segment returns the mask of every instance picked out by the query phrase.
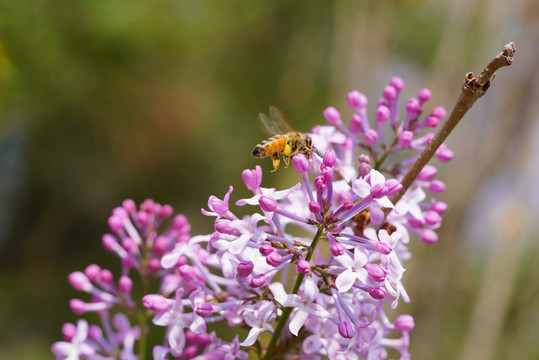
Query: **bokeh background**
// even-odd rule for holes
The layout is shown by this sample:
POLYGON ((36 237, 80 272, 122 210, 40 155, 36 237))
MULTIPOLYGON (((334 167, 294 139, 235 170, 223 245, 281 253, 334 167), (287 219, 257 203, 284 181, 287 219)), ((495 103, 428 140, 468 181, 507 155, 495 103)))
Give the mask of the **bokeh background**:
MULTIPOLYGON (((273 104, 281 108, 300 131, 324 122, 321 111, 328 106, 336 106, 347 116, 346 92, 356 89, 369 96, 371 114, 385 84, 396 74, 405 80, 404 101, 426 86, 434 93, 426 109, 436 106, 453 107, 466 71, 477 72, 511 40, 518 46, 514 64, 500 71, 487 95, 478 101, 446 143, 455 151, 455 159, 441 166, 439 176, 449 187, 440 198, 449 204, 438 243, 428 246, 414 241, 405 282, 413 302, 399 306, 399 312, 413 314, 417 322, 411 338, 413 359, 539 359, 539 160, 539 2, 519 0, 302 1, 62 0, 0 0, 0 359, 50 359, 49 344, 61 338, 61 324, 77 319, 68 308, 69 299, 79 295, 67 285, 66 274, 96 262, 115 271, 119 268, 113 256, 101 250, 101 235, 108 231, 106 220, 113 208, 129 197, 139 202, 148 197, 171 205, 190 219, 194 234, 212 232, 212 221, 199 214, 211 193, 222 197, 230 184, 234 186, 233 201, 247 194, 241 181, 241 170, 260 164, 269 172, 271 161, 258 162, 249 155, 252 147, 266 136, 257 125, 257 114, 273 104)), ((283 187, 297 182, 297 175, 291 170, 265 176, 263 185, 283 187)))

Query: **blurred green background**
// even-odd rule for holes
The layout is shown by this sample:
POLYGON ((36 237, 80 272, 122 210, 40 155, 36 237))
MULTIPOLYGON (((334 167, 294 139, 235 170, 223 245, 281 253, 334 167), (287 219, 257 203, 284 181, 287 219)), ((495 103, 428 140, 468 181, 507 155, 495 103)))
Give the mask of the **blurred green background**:
POLYGON ((180 1, 0 0, 0 359, 50 359, 49 345, 61 338, 61 324, 77 319, 68 308, 69 299, 79 295, 67 285, 66 274, 96 262, 117 272, 116 258, 101 249, 101 235, 108 231, 106 220, 113 208, 129 197, 139 202, 146 198, 169 204, 189 217, 195 234, 212 232, 212 222, 199 213, 211 194, 222 197, 231 183, 234 187, 233 202, 247 194, 241 181, 241 170, 260 164, 265 170, 264 185, 284 187, 299 181, 292 170, 269 175, 270 160, 259 162, 249 156, 253 146, 265 137, 257 123, 257 114, 278 105, 300 131, 324 122, 321 111, 332 104, 347 117, 346 92, 356 89, 369 96, 371 114, 385 84, 396 74, 406 81, 403 102, 425 86, 434 93, 426 109, 441 105, 451 110, 466 72, 477 72, 511 40, 518 46, 514 65, 499 72, 488 94, 476 104, 447 142, 456 154, 451 162, 440 167, 440 176, 449 188, 440 198, 450 204, 436 245, 425 246, 414 239, 405 282, 413 302, 399 306, 399 312, 413 314, 417 323, 410 342, 413 359, 539 359, 539 301, 538 228, 539 212, 539 126, 539 1, 442 1, 180 1))

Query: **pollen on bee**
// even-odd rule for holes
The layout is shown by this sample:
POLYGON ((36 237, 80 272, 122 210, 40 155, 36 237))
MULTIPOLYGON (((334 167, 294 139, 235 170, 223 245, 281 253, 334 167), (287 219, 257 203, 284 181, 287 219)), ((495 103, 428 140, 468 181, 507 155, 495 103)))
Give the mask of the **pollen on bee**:
POLYGON ((292 150, 289 144, 286 144, 283 150, 283 154, 286 156, 291 155, 289 154, 293 151, 292 150))

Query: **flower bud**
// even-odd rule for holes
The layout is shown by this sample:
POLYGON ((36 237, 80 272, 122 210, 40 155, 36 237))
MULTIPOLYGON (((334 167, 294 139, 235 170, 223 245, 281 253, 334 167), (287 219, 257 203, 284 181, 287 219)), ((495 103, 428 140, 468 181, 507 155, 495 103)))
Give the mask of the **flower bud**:
POLYGON ((415 327, 414 318, 410 315, 405 314, 398 316, 394 324, 396 330, 402 333, 403 332, 410 332, 415 327))
POLYGON ((446 115, 446 110, 442 107, 434 107, 431 112, 431 116, 437 117, 439 119, 443 119, 446 115))
POLYGON ((71 299, 69 303, 69 305, 71 309, 75 314, 80 315, 86 312, 87 310, 87 304, 83 301, 79 299, 71 299))
POLYGON ((434 116, 430 116, 426 119, 425 123, 427 126, 435 128, 433 127, 436 127, 440 123, 440 119, 434 116))
POLYGON ((353 337, 355 333, 353 326, 347 321, 341 321, 338 326, 338 330, 340 335, 344 338, 349 339, 353 338, 353 337))
POLYGON ((371 287, 369 290, 369 295, 373 298, 377 300, 380 300, 385 298, 386 294, 386 290, 380 287, 376 288, 375 287, 371 287))
POLYGON ((133 282, 132 279, 127 276, 121 276, 119 280, 118 281, 118 286, 120 291, 125 293, 129 293, 131 290, 133 286, 133 282))
POLYGON ((402 78, 395 76, 393 77, 392 77, 390 81, 390 85, 392 86, 399 92, 404 88, 405 84, 402 78))
POLYGON ((324 117, 325 117, 328 122, 329 123, 333 125, 338 125, 342 123, 341 118, 341 116, 337 109, 333 107, 327 107, 323 112, 324 117))
POLYGON ((433 179, 436 175, 437 173, 437 169, 435 166, 429 165, 425 165, 418 175, 417 179, 423 181, 429 181, 433 179))
POLYGON ((259 250, 262 255, 267 256, 271 253, 275 251, 273 247, 269 244, 265 244, 260 247, 259 250))
POLYGON ((336 243, 331 244, 330 247, 331 254, 335 257, 340 256, 344 254, 345 250, 344 246, 340 243, 334 242, 336 243))
POLYGON ((374 185, 370 190, 370 195, 371 195, 373 199, 379 199, 387 195, 388 190, 385 184, 376 184, 378 185, 374 185))
POLYGON ((250 284, 253 288, 258 288, 262 286, 263 286, 266 281, 266 278, 264 274, 261 274, 256 276, 251 279, 250 284))
POLYGON ((420 232, 419 237, 421 241, 427 244, 431 244, 437 241, 438 240, 438 236, 435 231, 432 230, 427 228, 428 229, 424 229, 420 232))
POLYGON ((435 155, 441 163, 442 162, 447 162, 451 160, 454 156, 454 153, 451 149, 447 148, 445 144, 443 144, 436 150, 435 155))
POLYGON ((430 209, 437 212, 437 213, 441 215, 442 214, 446 211, 448 207, 446 203, 441 201, 437 201, 432 204, 430 209))
POLYGON ((428 188, 430 191, 436 194, 443 192, 446 188, 445 184, 442 181, 438 180, 434 180, 429 184, 428 188))
POLYGON ((309 262, 303 259, 300 259, 297 264, 296 269, 298 272, 299 273, 306 274, 310 273, 311 269, 311 266, 309 262))
POLYGON ((68 279, 69 282, 72 287, 76 290, 80 291, 89 292, 92 290, 93 286, 86 275, 80 271, 76 271, 69 274, 68 279))
POLYGON ((270 197, 263 195, 258 200, 260 206, 263 211, 268 212, 274 212, 277 206, 277 201, 274 199, 270 197))
POLYGON ((389 118, 390 116, 390 112, 389 108, 385 105, 380 105, 376 110, 375 116, 378 122, 382 123, 386 122, 389 118))
POLYGON ((323 159, 323 164, 327 167, 332 167, 335 165, 336 161, 336 155, 333 149, 328 149, 325 153, 323 159))
POLYGON ((208 317, 212 316, 214 311, 213 308, 212 304, 208 302, 204 302, 199 304, 198 303, 196 310, 196 314, 202 317, 208 317))
POLYGON ((349 106, 356 110, 362 109, 366 107, 368 103, 368 100, 366 96, 358 91, 355 91, 355 90, 348 93, 347 98, 349 106))
POLYGON ((131 199, 127 199, 122 202, 123 209, 124 208, 128 213, 133 214, 136 212, 136 203, 131 199))
POLYGON ((237 271, 239 277, 241 278, 245 278, 251 274, 254 268, 254 265, 252 261, 243 261, 238 264, 237 271))
POLYGON ((386 85, 388 86, 385 86, 383 93, 384 98, 389 102, 390 102, 394 101, 397 98, 398 94, 397 89, 394 87, 390 85, 386 85))
POLYGON ((142 302, 143 306, 157 313, 163 313, 167 311, 170 307, 169 303, 165 297, 161 295, 157 294, 147 294, 149 295, 145 295, 142 299, 142 302))
POLYGON ((312 201, 310 202, 309 203, 309 210, 313 213, 320 213, 321 207, 320 203, 319 203, 316 201, 312 201))
POLYGON ((251 170, 247 169, 242 172, 242 179, 246 186, 248 190, 250 190, 254 192, 256 189, 260 187, 262 179, 262 171, 261 167, 257 165, 254 170, 251 170))
POLYGON ((62 334, 65 341, 69 342, 73 339, 77 332, 77 326, 72 323, 64 323, 62 327, 62 334))
POLYGON ((95 282, 99 280, 100 279, 100 275, 101 269, 98 265, 94 264, 90 264, 92 265, 88 265, 84 271, 84 273, 88 278, 90 281, 95 282))
POLYGON ((357 114, 353 114, 350 121, 350 125, 349 126, 352 133, 355 134, 359 133, 363 128, 363 121, 361 117, 357 114))
POLYGON ((442 219, 440 215, 436 212, 432 210, 430 210, 426 212, 425 217, 425 222, 430 225, 433 226, 439 225, 442 221, 442 219))
POLYGON ((292 158, 292 163, 296 171, 301 174, 305 174, 309 168, 309 162, 306 157, 302 154, 298 154, 292 158))
POLYGON ((378 139, 378 133, 373 129, 368 129, 364 134, 364 140, 366 144, 370 145, 374 145, 378 139))
POLYGON ((275 251, 266 256, 266 263, 271 266, 275 267, 281 264, 282 260, 282 256, 277 252, 275 251))
POLYGON ((394 179, 388 179, 387 181, 386 179, 385 185, 388 191, 386 195, 387 196, 391 196, 399 192, 402 188, 403 187, 398 180, 394 179))
POLYGON ((410 147, 412 141, 414 136, 412 132, 407 130, 405 130, 401 132, 398 139, 398 143, 402 148, 406 148, 410 147))
POLYGON ((427 101, 431 98, 431 94, 432 95, 430 90, 426 88, 422 88, 418 93, 418 98, 421 103, 423 103, 427 101))
POLYGON ((384 255, 387 255, 391 253, 392 249, 389 245, 383 242, 376 242, 374 246, 375 250, 379 252, 384 255))
POLYGON ((376 264, 372 264, 368 269, 368 276, 373 280, 377 282, 381 282, 385 280, 387 274, 387 270, 383 267, 380 265, 376 264))

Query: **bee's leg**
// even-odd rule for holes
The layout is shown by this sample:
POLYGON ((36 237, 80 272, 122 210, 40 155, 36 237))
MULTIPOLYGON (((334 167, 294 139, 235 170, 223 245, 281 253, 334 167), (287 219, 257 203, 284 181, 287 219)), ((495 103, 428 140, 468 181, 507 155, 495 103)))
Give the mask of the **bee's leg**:
POLYGON ((274 169, 270 172, 274 172, 278 170, 280 163, 280 159, 278 153, 275 153, 271 155, 271 157, 273 164, 274 169))
POLYGON ((289 166, 290 156, 284 155, 283 154, 283 159, 285 164, 285 168, 288 168, 289 166))

